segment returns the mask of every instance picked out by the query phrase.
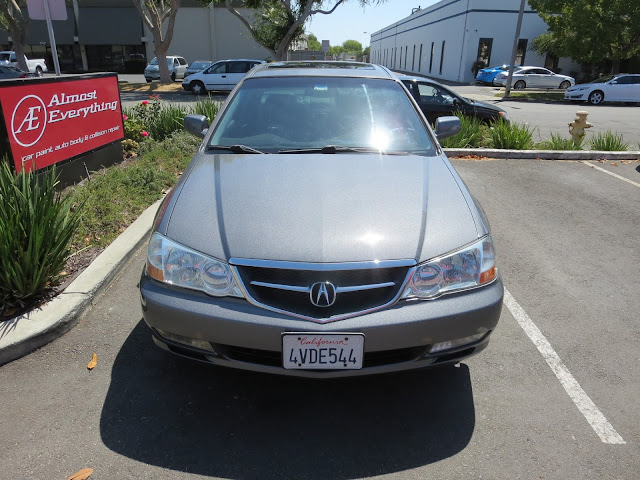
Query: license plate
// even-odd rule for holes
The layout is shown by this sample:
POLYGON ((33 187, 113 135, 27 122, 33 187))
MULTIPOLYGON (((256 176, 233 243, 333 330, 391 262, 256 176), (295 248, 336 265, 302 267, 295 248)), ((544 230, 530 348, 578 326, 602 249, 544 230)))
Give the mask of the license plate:
POLYGON ((283 337, 283 368, 288 369, 362 369, 364 347, 364 335, 348 333, 323 334, 307 333, 285 333, 283 337))

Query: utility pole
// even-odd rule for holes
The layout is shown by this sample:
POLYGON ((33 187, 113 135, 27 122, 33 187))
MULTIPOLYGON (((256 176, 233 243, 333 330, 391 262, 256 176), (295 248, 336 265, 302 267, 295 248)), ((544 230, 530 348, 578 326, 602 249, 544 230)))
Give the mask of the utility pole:
POLYGON ((521 0, 521 3, 519 13, 513 45, 512 53, 509 67, 509 71, 507 80, 506 85, 506 90, 503 99, 508 99, 510 94, 512 79, 517 52, 517 48, 519 40, 520 33, 524 10, 526 0, 521 0))

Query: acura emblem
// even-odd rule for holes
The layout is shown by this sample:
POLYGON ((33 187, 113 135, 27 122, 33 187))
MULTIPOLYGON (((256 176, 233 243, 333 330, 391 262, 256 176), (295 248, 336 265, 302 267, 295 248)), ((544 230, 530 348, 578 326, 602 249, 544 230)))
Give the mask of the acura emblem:
POLYGON ((310 299, 312 304, 318 307, 328 307, 332 306, 335 302, 336 298, 336 288, 332 283, 328 282, 318 282, 313 284, 310 290, 310 299))

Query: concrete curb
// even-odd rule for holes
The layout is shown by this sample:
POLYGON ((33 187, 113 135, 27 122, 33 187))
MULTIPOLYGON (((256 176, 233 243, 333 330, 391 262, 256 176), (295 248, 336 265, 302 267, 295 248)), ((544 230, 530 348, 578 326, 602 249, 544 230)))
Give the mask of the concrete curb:
POLYGON ((466 148, 462 149, 454 148, 444 148, 443 150, 449 158, 454 157, 477 156, 499 159, 531 159, 554 160, 598 160, 602 159, 613 160, 636 160, 640 159, 640 151, 613 152, 609 151, 565 151, 543 150, 512 150, 490 149, 466 148))
POLYGON ((43 346, 59 337, 75 326, 86 310, 92 306, 97 295, 108 286, 126 264, 131 254, 137 250, 148 238, 160 200, 149 207, 70 284, 62 293, 40 308, 10 320, 0 323, 0 365, 21 357, 43 346))

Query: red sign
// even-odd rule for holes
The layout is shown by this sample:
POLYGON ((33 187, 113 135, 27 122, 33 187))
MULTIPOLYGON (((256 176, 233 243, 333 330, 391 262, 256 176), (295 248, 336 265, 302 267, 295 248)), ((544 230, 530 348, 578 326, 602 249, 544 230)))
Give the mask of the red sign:
POLYGON ((115 76, 75 79, 45 83, 27 81, 17 86, 0 87, 0 101, 16 171, 25 170, 37 170, 71 158, 124 138, 124 129, 117 80, 115 76))

